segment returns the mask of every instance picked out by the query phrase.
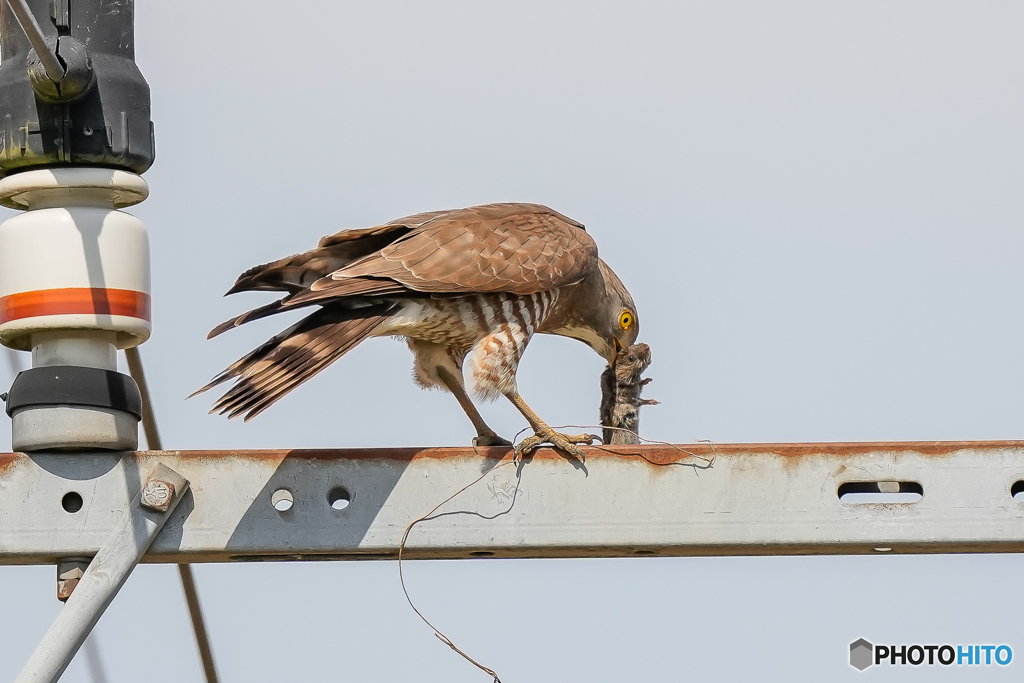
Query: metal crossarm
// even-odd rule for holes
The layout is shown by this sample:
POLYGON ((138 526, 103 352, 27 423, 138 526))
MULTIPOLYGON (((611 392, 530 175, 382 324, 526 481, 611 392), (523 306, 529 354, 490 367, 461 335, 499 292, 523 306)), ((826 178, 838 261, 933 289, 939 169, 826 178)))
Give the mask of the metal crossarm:
POLYGON ((141 475, 159 461, 193 482, 190 490, 142 560, 146 562, 216 562, 230 560, 357 559, 395 558, 406 526, 463 487, 473 484, 409 533, 404 556, 417 558, 808 554, 1010 552, 1024 552, 1024 505, 1013 498, 1024 482, 1024 442, 933 442, 919 443, 698 445, 586 448, 586 463, 573 463, 544 448, 520 468, 506 464, 480 475, 499 462, 508 464, 507 448, 472 448, 257 451, 158 451, 129 454, 0 454, 0 564, 54 563, 61 558, 93 555, 110 536, 122 512, 139 490, 141 475), (851 502, 866 490, 909 497, 917 502, 851 502), (81 497, 81 509, 69 513, 62 504, 72 493, 81 497))

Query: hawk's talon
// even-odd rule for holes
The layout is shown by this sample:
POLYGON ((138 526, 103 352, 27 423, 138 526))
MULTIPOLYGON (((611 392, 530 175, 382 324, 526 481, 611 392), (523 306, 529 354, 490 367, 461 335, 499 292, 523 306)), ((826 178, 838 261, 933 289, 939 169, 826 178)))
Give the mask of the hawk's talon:
POLYGON ((535 434, 525 438, 513 447, 513 462, 517 463, 534 450, 541 444, 544 443, 544 440, 535 434))
POLYGON ((503 446, 512 446, 513 444, 508 440, 501 437, 492 431, 488 433, 482 433, 473 439, 472 444, 474 447, 503 446))
POLYGON ((595 439, 594 435, 585 434, 581 435, 571 435, 558 432, 548 429, 525 438, 514 447, 513 454, 513 460, 517 462, 530 453, 542 444, 547 443, 562 452, 583 461, 585 457, 582 451, 576 444, 591 445, 595 439))

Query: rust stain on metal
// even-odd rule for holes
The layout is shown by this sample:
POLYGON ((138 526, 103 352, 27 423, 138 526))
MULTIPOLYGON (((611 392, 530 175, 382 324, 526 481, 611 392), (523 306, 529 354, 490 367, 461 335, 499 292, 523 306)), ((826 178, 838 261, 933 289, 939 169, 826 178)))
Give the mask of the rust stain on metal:
MULTIPOLYGON (((694 464, 696 458, 738 458, 769 455, 779 456, 783 467, 797 466, 806 457, 852 457, 870 454, 913 454, 936 457, 944 457, 962 451, 1020 450, 1024 456, 1024 441, 931 441, 927 442, 857 442, 783 443, 697 444, 662 445, 658 444, 611 446, 582 446, 586 460, 624 459, 647 464, 655 471, 667 471, 666 464, 694 464)), ((407 463, 420 459, 449 460, 485 458, 496 460, 509 456, 509 447, 457 447, 423 448, 390 448, 312 449, 165 451, 140 451, 134 455, 140 460, 174 457, 200 461, 222 462, 237 459, 266 462, 276 467, 287 460, 307 460, 329 462, 341 460, 388 461, 407 463)), ((562 455, 550 447, 542 447, 533 452, 529 460, 555 462, 565 460, 562 455)), ((17 453, 0 453, 0 476, 28 457, 17 453)))
POLYGON ((973 442, 967 441, 936 442, 838 442, 774 444, 737 444, 715 445, 720 454, 762 453, 767 452, 786 457, 798 457, 816 455, 852 456, 883 452, 892 453, 911 453, 933 456, 946 456, 964 450, 1024 449, 1024 441, 993 441, 973 442))
POLYGON ((3 473, 12 468, 23 456, 19 454, 9 453, 0 453, 0 473, 3 473))
POLYGON ((81 579, 69 579, 67 580, 59 580, 57 586, 57 599, 62 602, 64 602, 68 600, 80 580, 81 579))
MULTIPOLYGON (((728 457, 770 454, 786 458, 785 464, 796 464, 798 458, 816 456, 856 456, 874 453, 909 453, 938 457, 947 456, 963 450, 1024 450, 1024 441, 932 441, 924 442, 749 443, 735 444, 697 444, 581 447, 587 459, 635 459, 639 457, 653 466, 692 461, 693 457, 728 457)), ((143 457, 159 457, 170 454, 176 457, 214 460, 240 458, 278 463, 290 459, 333 461, 338 460, 386 460, 404 462, 426 458, 443 460, 481 457, 495 459, 505 457, 510 449, 506 447, 456 447, 426 448, 374 448, 263 450, 182 451, 165 452, 151 451, 139 453, 143 457)), ((545 447, 535 450, 532 460, 560 460, 564 457, 552 448, 545 447)), ((4 464, 4 456, 0 454, 0 471, 4 464)))

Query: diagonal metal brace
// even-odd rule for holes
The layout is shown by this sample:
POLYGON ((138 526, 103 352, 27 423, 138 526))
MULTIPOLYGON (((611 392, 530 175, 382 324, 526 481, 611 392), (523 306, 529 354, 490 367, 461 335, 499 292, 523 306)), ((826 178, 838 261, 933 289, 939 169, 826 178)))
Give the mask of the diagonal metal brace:
POLYGON ((125 512, 108 541, 98 550, 71 596, 16 679, 14 683, 56 683, 104 612, 148 549, 189 486, 188 481, 164 465, 158 465, 145 480, 142 488, 125 512))

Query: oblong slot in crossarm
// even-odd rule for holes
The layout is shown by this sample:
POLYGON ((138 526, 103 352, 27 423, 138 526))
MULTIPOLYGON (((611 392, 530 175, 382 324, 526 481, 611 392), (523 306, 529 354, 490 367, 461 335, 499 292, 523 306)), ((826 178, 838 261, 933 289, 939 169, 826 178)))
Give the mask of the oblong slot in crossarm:
POLYGON ((841 483, 837 490, 837 494, 841 501, 848 504, 873 504, 886 503, 909 504, 918 502, 924 496, 924 489, 920 483, 912 481, 854 481, 841 483))

